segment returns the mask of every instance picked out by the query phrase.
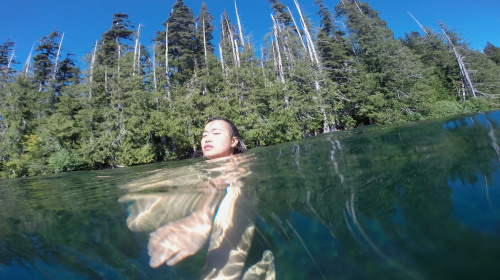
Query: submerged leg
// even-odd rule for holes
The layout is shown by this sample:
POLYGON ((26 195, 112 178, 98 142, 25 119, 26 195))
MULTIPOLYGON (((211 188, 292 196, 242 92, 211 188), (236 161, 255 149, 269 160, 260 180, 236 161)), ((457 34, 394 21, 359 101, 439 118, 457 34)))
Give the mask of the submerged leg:
POLYGON ((254 192, 248 192, 242 193, 240 188, 232 187, 228 187, 226 195, 220 205, 214 222, 214 226, 210 241, 209 250, 205 266, 202 273, 202 279, 240 279, 252 240, 255 227, 254 223, 256 203, 256 196, 254 192))
POLYGON ((274 257, 271 251, 265 249, 262 259, 257 263, 250 267, 245 273, 242 279, 245 280, 276 280, 274 262, 274 257))

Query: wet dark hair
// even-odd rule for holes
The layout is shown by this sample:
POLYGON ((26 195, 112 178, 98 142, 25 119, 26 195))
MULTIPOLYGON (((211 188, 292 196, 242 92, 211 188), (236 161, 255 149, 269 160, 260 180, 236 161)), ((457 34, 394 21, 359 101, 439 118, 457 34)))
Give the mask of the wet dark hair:
POLYGON ((236 137, 238 141, 238 143, 233 152, 233 154, 238 154, 243 153, 247 151, 247 149, 243 141, 243 139, 240 135, 236 126, 229 120, 225 118, 220 117, 216 117, 211 119, 207 122, 207 124, 213 121, 217 120, 221 120, 225 122, 229 125, 231 138, 236 137))

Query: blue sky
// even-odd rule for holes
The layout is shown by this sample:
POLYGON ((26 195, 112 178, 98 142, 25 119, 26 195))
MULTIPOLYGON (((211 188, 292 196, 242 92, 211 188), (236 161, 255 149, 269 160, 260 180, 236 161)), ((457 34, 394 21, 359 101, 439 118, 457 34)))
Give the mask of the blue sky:
MULTIPOLYGON (((72 52, 78 61, 92 50, 93 45, 110 26, 113 13, 127 13, 133 25, 142 24, 141 43, 148 47, 152 45, 151 40, 157 30, 163 29, 162 23, 167 19, 175 0, 54 0, 0 0, 0 44, 10 39, 16 43, 15 59, 22 65, 26 59, 32 46, 42 37, 51 33, 56 27, 58 31, 65 33, 63 44, 63 53, 72 52)), ((409 11, 425 26, 438 31, 438 21, 442 21, 462 35, 470 43, 472 48, 482 50, 488 42, 500 47, 500 3, 496 0, 478 0, 474 1, 458 0, 401 0, 397 1, 379 0, 369 0, 368 3, 379 12, 381 17, 395 33, 395 37, 403 37, 405 32, 419 31, 419 27, 408 14, 409 11)), ((239 13, 245 35, 252 35, 252 40, 258 48, 263 36, 270 31, 272 26, 270 15, 272 11, 268 0, 237 0, 239 13)), ((220 16, 226 9, 235 24, 234 0, 205 0, 210 12, 215 18, 217 29, 220 16)), ((312 17, 314 22, 318 23, 315 19, 317 9, 312 0, 298 0, 303 12, 312 17)), ((184 0, 184 3, 192 9, 196 18, 203 0, 184 0)), ((324 4, 332 10, 339 0, 323 0, 324 4)), ((285 5, 289 6, 293 13, 297 13, 292 0, 281 0, 285 5)), ((218 40, 218 32, 214 36, 218 40)))

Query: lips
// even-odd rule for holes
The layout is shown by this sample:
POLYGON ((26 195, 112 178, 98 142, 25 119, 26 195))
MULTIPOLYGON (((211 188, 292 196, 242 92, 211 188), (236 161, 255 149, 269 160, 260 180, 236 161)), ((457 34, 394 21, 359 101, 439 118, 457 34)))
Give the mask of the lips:
POLYGON ((203 148, 204 151, 209 151, 209 150, 213 149, 213 146, 209 145, 205 145, 203 148))

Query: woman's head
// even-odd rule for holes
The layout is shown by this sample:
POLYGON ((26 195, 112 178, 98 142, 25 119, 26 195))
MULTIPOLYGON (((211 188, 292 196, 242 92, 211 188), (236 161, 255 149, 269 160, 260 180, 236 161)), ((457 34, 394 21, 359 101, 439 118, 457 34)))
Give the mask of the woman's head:
POLYGON ((204 156, 210 159, 224 157, 245 152, 247 149, 235 125, 227 119, 223 118, 212 118, 207 124, 204 129, 201 144, 204 156))

